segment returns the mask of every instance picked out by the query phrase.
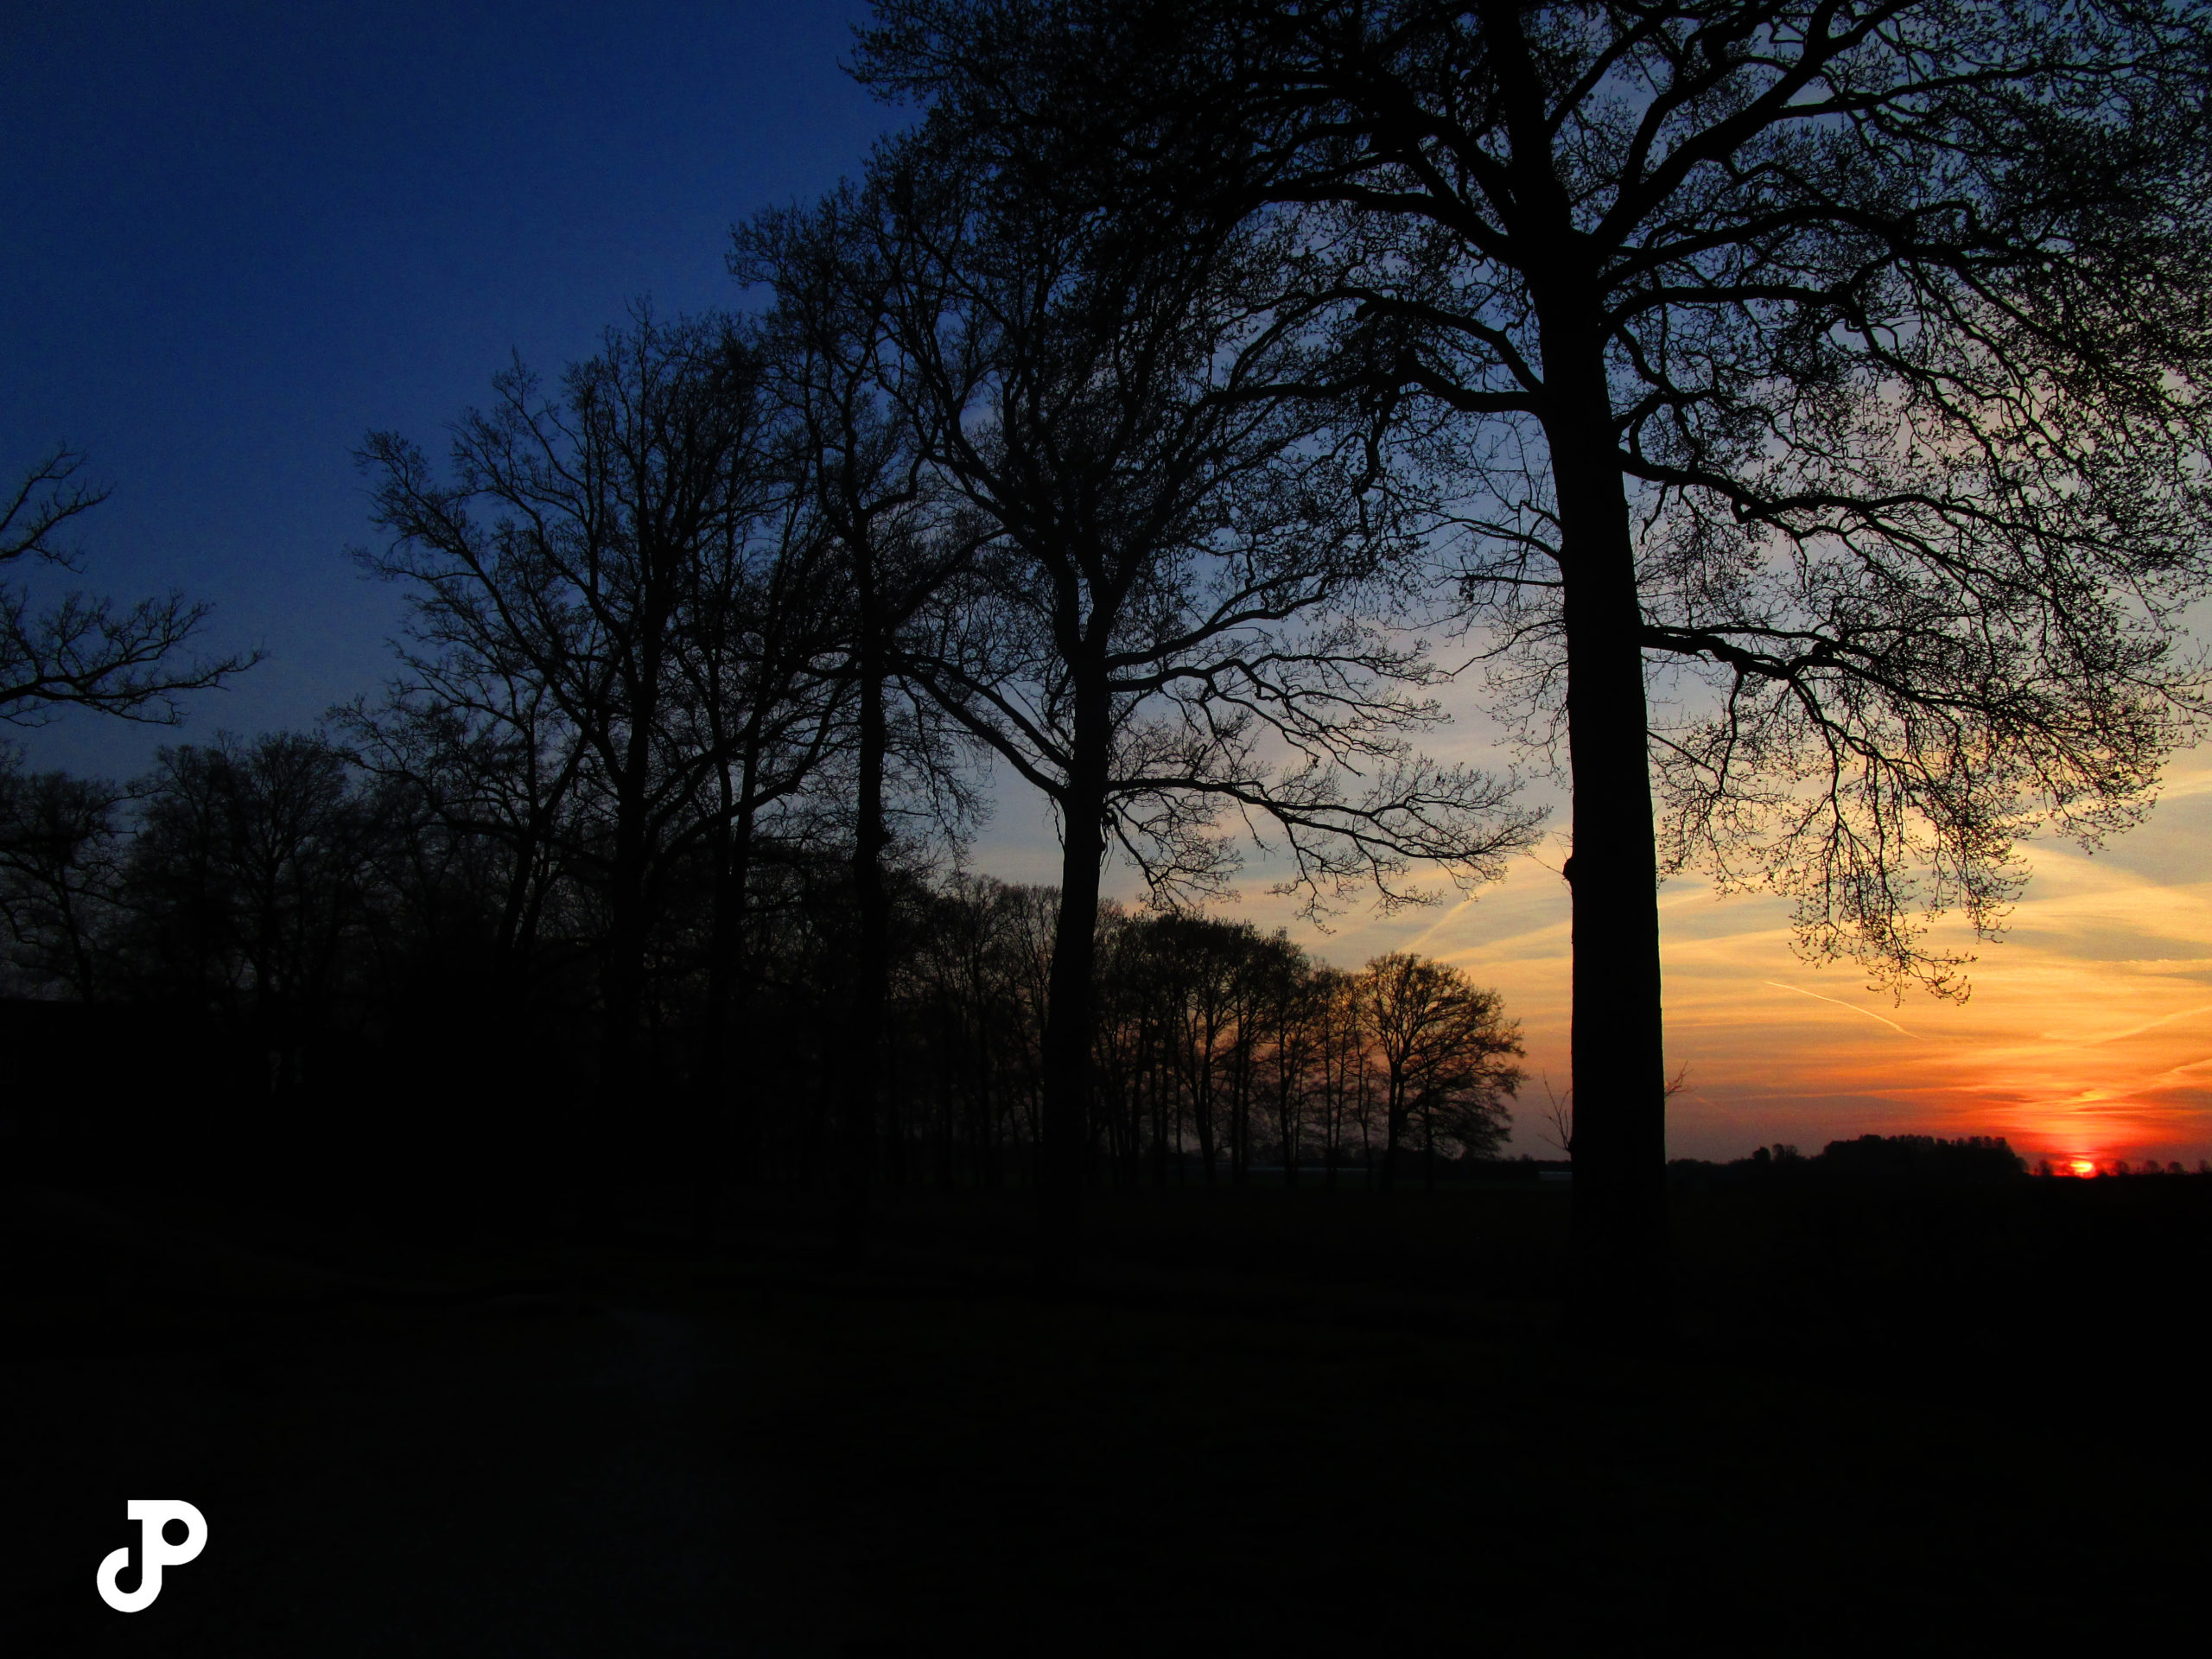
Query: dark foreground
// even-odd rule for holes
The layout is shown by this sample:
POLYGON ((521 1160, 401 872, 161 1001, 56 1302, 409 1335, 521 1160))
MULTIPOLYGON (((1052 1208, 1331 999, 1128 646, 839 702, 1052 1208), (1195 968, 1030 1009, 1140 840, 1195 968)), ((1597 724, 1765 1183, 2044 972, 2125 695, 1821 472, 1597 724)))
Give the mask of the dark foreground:
POLYGON ((468 1207, 326 1195, 290 1207, 177 1203, 156 1189, 18 1188, 7 1194, 3 1386, 9 1542, 0 1552, 0 1653, 224 1656, 1585 1651, 1884 1649, 2033 1636, 2108 1649, 2128 1630, 2196 1622, 2208 1526, 2202 1375, 2194 1363, 2212 1248, 2212 1180, 2172 1179, 1845 1195, 1764 1190, 1677 1195, 1681 1336, 1669 1352, 1591 1355, 1562 1341, 1555 1290, 1567 1195, 1528 1185, 1399 1195, 1173 1194, 1099 1199, 1084 1286, 1048 1299, 1027 1282, 1020 1196, 882 1195, 867 1267, 836 1268, 824 1205, 791 1196, 726 1195, 713 1245, 696 1243, 691 1194, 638 1191, 612 1210, 590 1248, 456 1223, 468 1207), (142 1614, 111 1613, 93 1592, 100 1558, 135 1537, 127 1497, 185 1497, 207 1516, 211 1543, 142 1614))

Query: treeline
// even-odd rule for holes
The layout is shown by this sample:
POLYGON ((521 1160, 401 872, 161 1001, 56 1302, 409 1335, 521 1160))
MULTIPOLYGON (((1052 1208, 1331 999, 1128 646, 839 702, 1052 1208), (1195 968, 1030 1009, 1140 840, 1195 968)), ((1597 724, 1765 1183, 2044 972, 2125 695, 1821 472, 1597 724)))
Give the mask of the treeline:
MULTIPOLYGON (((129 791, 54 776, 12 778, 6 836, 16 970, 35 995, 209 1012, 289 1090, 342 1031, 423 1062, 377 1083, 388 1101, 456 1078, 511 1103, 518 1147, 560 1137, 575 1160, 651 1141, 721 1162, 864 1181, 927 1159, 984 1180, 1025 1153, 1051 1233, 1084 1179, 1160 1173, 1186 1153, 1233 1179, 1307 1136, 1339 1163, 1377 1085, 1383 1146, 1484 1147, 1505 1071, 1424 1058, 1428 1027, 1392 1036, 1385 994, 1343 995, 1294 952, 1188 920, 1100 925, 1108 853, 1139 871, 1160 910, 1185 915, 1224 890, 1245 845, 1311 912, 1364 895, 1414 902, 1417 865, 1485 880, 1535 829, 1510 779, 1428 760, 1414 744, 1440 717, 1426 636, 1453 513, 1421 454, 1386 439, 1346 351, 1351 300, 1315 297, 1308 241, 1207 187, 1143 214, 1102 211, 962 123, 937 116, 880 149, 859 181, 741 226, 728 255, 751 311, 669 319, 642 307, 553 381, 513 365, 435 458, 400 432, 371 433, 359 450, 378 537, 356 559, 407 599, 397 672, 382 694, 331 712, 324 733, 177 748, 129 791), (943 884, 995 774, 1042 792, 1063 832, 1056 898, 943 884), (988 982, 912 943, 988 936, 988 982), (1140 972, 1186 990, 1134 989, 1140 972)), ((23 556, 65 557, 50 536, 98 501, 69 484, 73 456, 24 485, 23 556)), ((1509 1043, 1494 1000, 1418 976, 1405 987, 1494 1046, 1509 1043)), ((90 673, 81 651, 1 699, 0 719, 39 719, 90 673)), ((123 660, 105 709, 129 713, 155 694, 123 660)))
MULTIPOLYGON (((597 1112, 612 901, 588 824, 568 824, 538 848, 476 826, 418 775, 372 770, 330 737, 287 734, 164 750, 154 772, 124 789, 56 772, 0 772, 0 900, 10 923, 9 991, 114 1013, 68 1055, 79 1104, 96 1099, 105 1048, 160 1033, 162 1096, 211 1129, 289 1123, 289 1135, 321 1145, 343 1124, 357 1141, 401 1141, 469 1161, 503 1145, 521 1163, 575 1134, 599 1160, 638 1159, 751 1179, 819 1181, 833 1173, 842 1091, 849 1084, 849 968, 859 926, 849 850, 834 834, 782 839, 754 873, 734 951, 715 935, 714 861, 671 861, 645 931, 628 1060, 639 1081, 620 1122, 597 1112)), ((1503 1141, 1520 1043, 1497 995, 1435 961, 1394 953, 1353 974, 1317 962, 1283 934, 1198 915, 1135 913, 1106 904, 1096 931, 1096 1021, 1083 1168, 1090 1184, 1294 1182, 1300 1164, 1391 1181, 1495 1151, 1503 1141)), ((865 1159, 871 1179, 989 1186, 1034 1179, 1058 893, 904 864, 890 871, 881 1109, 865 1159)))
MULTIPOLYGON (((2179 1175, 2189 1173, 2178 1160, 2108 1159, 2059 1161, 2039 1158, 2032 1167, 2000 1136, 1972 1135, 1949 1139, 1923 1135, 1880 1135, 1870 1134, 1827 1143, 1820 1153, 1808 1158, 1787 1143, 1759 1147, 1747 1157, 1722 1165, 1677 1160, 1672 1166, 1678 1180, 1700 1181, 1781 1179, 1840 1179, 1845 1181, 1955 1185, 2009 1181, 2031 1173, 2042 1178, 2066 1175, 2179 1175)), ((2200 1160, 2195 1173, 2212 1173, 2212 1165, 2200 1160)))
POLYGON ((1723 1164, 1692 1160, 1673 1160, 1669 1168, 1675 1185, 1706 1186, 1791 1181, 1835 1184, 1974 1185, 2009 1181, 2026 1175, 2028 1166, 2003 1137, 1972 1135, 1949 1139, 1923 1135, 1866 1135, 1830 1142, 1811 1157, 1789 1143, 1759 1147, 1746 1157, 1723 1164))

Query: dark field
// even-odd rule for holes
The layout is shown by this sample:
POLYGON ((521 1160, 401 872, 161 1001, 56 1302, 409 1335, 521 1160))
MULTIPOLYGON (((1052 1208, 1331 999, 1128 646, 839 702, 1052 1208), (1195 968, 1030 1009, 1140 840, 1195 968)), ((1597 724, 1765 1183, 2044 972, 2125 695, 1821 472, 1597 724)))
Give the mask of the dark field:
POLYGON ((1569 1198, 1534 1184, 1396 1195, 1175 1192, 1098 1198, 1083 1287, 1048 1298, 1028 1283, 1025 1195, 880 1193, 867 1267, 835 1267, 828 1203, 796 1195, 725 1194, 715 1243, 696 1244, 692 1194, 638 1190, 607 1209, 596 1244, 534 1243, 524 1222, 462 1225, 476 1205, 325 1195, 292 1209, 167 1204, 154 1191, 18 1189, 7 1198, 5 1426, 10 1541, 0 1556, 0 1649, 10 1655, 760 1654, 1857 1650, 2039 1637, 2095 1648, 2197 1611, 2207 1542, 2204 1414, 2196 1350, 2212 1243, 2212 1180, 2178 1177, 1848 1192, 1767 1185, 1676 1195, 1680 1337, 1667 1352, 1591 1353, 1561 1336, 1558 1279, 1569 1198), (207 1515, 211 1543, 143 1614, 111 1614, 94 1596, 94 1567, 136 1534, 122 1507, 130 1497, 184 1497, 207 1515))

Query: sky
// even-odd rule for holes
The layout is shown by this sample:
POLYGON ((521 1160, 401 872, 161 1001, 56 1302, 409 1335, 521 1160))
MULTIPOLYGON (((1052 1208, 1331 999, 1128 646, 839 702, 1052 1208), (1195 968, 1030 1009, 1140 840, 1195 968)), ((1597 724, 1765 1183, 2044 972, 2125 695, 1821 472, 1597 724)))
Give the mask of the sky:
MULTIPOLYGON (((1725 1160, 1777 1141, 1813 1153, 1830 1141, 1865 1134, 2003 1135, 2024 1155, 2062 1166, 2212 1158, 2212 755, 2179 756, 2148 823, 2092 854, 2065 840, 2036 839, 2025 850, 2034 873, 2000 939, 1948 938, 1975 953, 1963 1002, 1873 991, 1849 963, 1813 966, 1793 951, 1789 902, 1763 893, 1719 897, 1701 880, 1670 880, 1659 889, 1669 1069, 1683 1073, 1668 1122, 1671 1154, 1725 1160)), ((1286 925, 1320 955, 1349 967, 1387 949, 1414 949, 1448 960, 1502 991, 1522 1023, 1532 1078, 1516 1116, 1516 1147, 1543 1157, 1543 1085, 1568 1086, 1569 905, 1558 869, 1567 849, 1554 842, 1517 863, 1504 880, 1465 899, 1440 883, 1435 906, 1387 921, 1347 914, 1328 938, 1300 934, 1288 902, 1251 890, 1245 909, 1268 925, 1286 925)))
MULTIPOLYGON (((208 645, 268 652, 235 689, 196 701, 187 734, 311 724, 328 704, 375 688, 399 609, 397 594, 364 582, 345 556, 372 536, 353 453, 370 429, 400 429, 438 454, 445 427, 515 354, 549 372, 586 354, 635 298, 677 312, 741 303, 723 264, 730 226, 764 207, 809 200, 860 167, 874 137, 901 120, 840 71, 863 3, 759 4, 377 0, 348 5, 116 3, 8 7, 0 81, 0 465, 11 475, 60 441, 83 451, 112 497, 85 523, 88 587, 131 595, 181 588, 217 607, 208 645)), ((79 717, 31 740, 35 760, 127 774, 175 735, 79 717)))
MULTIPOLYGON (((514 354, 547 372, 584 354, 637 298, 672 312, 741 303, 722 265, 729 226, 760 208, 809 199, 860 167, 873 140, 900 121, 841 72, 861 4, 365 3, 352 7, 211 3, 10 7, 0 67, 0 462, 13 470, 66 440, 114 494, 85 524, 88 587, 124 596, 179 588, 216 605, 208 647, 267 653, 233 689, 195 697, 181 734, 73 715, 21 738, 33 764, 128 776, 162 742, 313 724, 329 704, 374 691, 386 668, 398 596, 361 578, 346 555, 372 535, 352 453, 370 429, 399 429, 429 448, 514 354)), ((2033 879, 2003 942, 1981 946, 1963 1004, 1872 993, 1847 964, 1815 968, 1792 954, 1786 902, 1672 881, 1660 890, 1670 1064, 1684 1072, 1669 1129, 1675 1154, 1725 1159, 1775 1141, 1806 1148, 1859 1133, 2002 1134, 2028 1156, 2101 1162, 2212 1157, 2212 756, 2181 756, 2150 823, 2092 856, 2063 842, 2032 844, 2033 879)), ((1252 882, 1238 910, 1347 966, 1395 947, 1440 955, 1498 988, 1523 1027, 1531 1074, 1514 1145, 1542 1156, 1543 1083, 1567 1087, 1567 904, 1556 842, 1517 862, 1502 884, 1387 919, 1351 912, 1322 936, 1252 882)), ((1008 880, 1051 880, 1057 867, 1050 822, 1037 803, 1006 791, 971 861, 1008 880)), ((1478 759, 1484 730, 1468 695, 1450 750, 1478 759)))

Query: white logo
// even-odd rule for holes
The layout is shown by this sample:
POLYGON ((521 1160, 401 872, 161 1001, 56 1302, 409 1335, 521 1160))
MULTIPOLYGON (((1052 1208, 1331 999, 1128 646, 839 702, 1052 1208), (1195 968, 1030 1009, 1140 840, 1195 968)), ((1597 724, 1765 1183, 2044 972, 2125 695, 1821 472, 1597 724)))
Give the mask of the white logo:
POLYGON ((126 1517, 141 1523, 139 1585, 129 1592, 118 1589, 117 1580, 128 1563, 131 1552, 128 1546, 114 1550, 103 1560, 97 1576, 98 1592, 109 1607, 118 1611, 134 1612, 149 1606, 161 1592, 164 1567, 187 1564, 200 1556, 209 1537, 207 1522, 195 1505, 179 1500, 127 1500, 126 1517), (169 1544, 163 1536, 164 1525, 172 1521, 182 1522, 188 1531, 182 1543, 169 1544))

